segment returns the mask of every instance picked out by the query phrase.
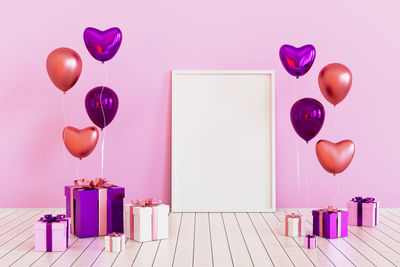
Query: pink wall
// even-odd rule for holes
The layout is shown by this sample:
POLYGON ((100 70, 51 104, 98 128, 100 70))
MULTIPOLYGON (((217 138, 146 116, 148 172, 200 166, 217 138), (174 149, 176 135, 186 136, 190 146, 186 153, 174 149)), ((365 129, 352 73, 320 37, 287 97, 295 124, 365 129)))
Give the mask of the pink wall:
MULTIPOLYGON (((285 1, 250 0, 246 1, 222 0, 185 1, 181 0, 157 1, 63 1, 8 1, 2 5, 4 13, 0 18, 2 29, 1 38, 0 89, 1 105, 0 171, 1 175, 0 207, 60 207, 64 205, 63 186, 71 183, 75 176, 76 160, 68 154, 64 164, 61 134, 64 123, 60 105, 61 92, 52 85, 46 73, 45 63, 48 53, 55 48, 63 46, 71 47, 82 56, 83 70, 78 84, 64 97, 69 125, 81 128, 91 125, 83 104, 86 91, 103 83, 105 78, 103 66, 92 58, 86 50, 82 38, 84 27, 91 26, 103 29, 118 25, 123 33, 123 43, 116 57, 107 63, 110 78, 107 85, 116 91, 120 99, 120 108, 115 119, 107 129, 105 149, 105 176, 127 188, 127 199, 151 196, 170 202, 170 69, 276 69, 277 202, 278 207, 325 206, 333 201, 336 190, 336 179, 321 168, 314 153, 315 142, 322 138, 334 141, 350 138, 356 143, 356 155, 348 170, 338 176, 341 184, 337 205, 343 207, 346 200, 357 194, 376 196, 387 207, 398 207, 398 191, 400 181, 397 169, 400 165, 398 134, 400 129, 398 117, 400 91, 398 87, 400 54, 398 48, 400 33, 399 2, 394 0, 383 3, 375 1, 308 1, 308 5, 292 0, 292 7, 285 1), (299 140, 302 185, 298 191, 294 132, 289 119, 289 111, 296 98, 315 97, 324 104, 327 112, 326 122, 320 134, 307 145, 299 140), (322 96, 318 89, 317 76, 320 69, 330 62, 342 62, 353 71, 353 86, 347 98, 334 110, 322 96), (309 73, 297 82, 294 99, 291 89, 293 78, 286 73, 279 61, 278 51, 283 42, 299 46, 311 42, 317 49, 316 61, 309 73), (310 195, 307 203, 305 182, 307 168, 310 195)), ((100 176, 100 145, 91 155, 80 163, 79 175, 84 178, 100 176)))

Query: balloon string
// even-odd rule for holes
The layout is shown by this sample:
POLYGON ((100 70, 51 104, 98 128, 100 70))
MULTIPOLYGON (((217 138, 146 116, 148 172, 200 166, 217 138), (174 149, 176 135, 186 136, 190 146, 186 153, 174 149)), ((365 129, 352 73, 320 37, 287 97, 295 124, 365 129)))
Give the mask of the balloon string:
POLYGON ((79 179, 79 167, 81 159, 80 159, 77 161, 75 173, 77 179, 79 179))
POLYGON ((305 208, 309 208, 310 207, 310 203, 309 199, 310 199, 309 189, 308 172, 309 168, 309 164, 307 163, 306 162, 305 175, 306 191, 306 201, 307 207, 305 208))
MULTIPOLYGON (((65 94, 61 94, 61 109, 63 114, 64 120, 64 128, 66 128, 67 124, 67 118, 65 110, 64 101, 65 94)), ((62 148, 63 146, 63 151, 64 165, 66 162, 66 156, 65 139, 65 133, 63 136, 63 141, 62 148)))
POLYGON ((104 126, 102 130, 103 130, 102 141, 102 145, 101 164, 101 178, 103 178, 104 162, 104 146, 106 121, 104 109, 102 99, 103 92, 106 85, 108 81, 108 71, 107 64, 103 64, 105 72, 105 77, 106 75, 105 81, 102 87, 102 89, 100 95, 100 102, 103 118, 103 124, 104 126))
POLYGON ((298 142, 296 138, 296 135, 295 137, 295 143, 296 149, 297 165, 297 180, 298 190, 300 190, 300 157, 299 153, 298 142))
MULTIPOLYGON (((294 136, 296 151, 297 169, 297 180, 298 190, 300 190, 300 159, 298 143, 297 139, 295 134, 292 136, 294 136)), ((292 85, 292 92, 294 101, 296 101, 296 95, 295 91, 296 83, 297 79, 294 79, 292 85)))
POLYGON ((335 175, 337 183, 337 191, 335 197, 334 196, 333 206, 335 206, 336 201, 338 197, 340 190, 340 184, 338 175, 335 175))
POLYGON ((99 177, 103 178, 104 162, 104 146, 105 140, 106 130, 104 127, 102 137, 101 153, 101 176, 99 177))

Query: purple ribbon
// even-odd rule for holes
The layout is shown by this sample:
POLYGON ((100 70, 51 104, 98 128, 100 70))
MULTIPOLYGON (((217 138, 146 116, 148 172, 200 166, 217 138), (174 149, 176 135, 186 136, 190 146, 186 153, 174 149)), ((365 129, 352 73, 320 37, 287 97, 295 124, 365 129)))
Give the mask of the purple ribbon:
POLYGON ((311 240, 310 242, 311 238, 315 238, 315 235, 311 235, 310 234, 306 235, 306 236, 308 244, 308 248, 310 248, 310 244, 311 240))
POLYGON ((68 220, 64 218, 67 217, 63 214, 56 215, 56 217, 55 217, 51 214, 47 214, 42 217, 38 220, 44 223, 46 223, 46 251, 52 251, 52 223, 55 222, 67 221, 67 236, 66 247, 68 248, 69 228, 68 220))
MULTIPOLYGON (((362 204, 365 203, 373 203, 375 202, 375 198, 367 197, 368 198, 358 197, 360 196, 352 198, 352 201, 357 202, 357 226, 362 226, 362 204)), ((375 209, 375 223, 376 225, 377 215, 377 209, 375 209)))

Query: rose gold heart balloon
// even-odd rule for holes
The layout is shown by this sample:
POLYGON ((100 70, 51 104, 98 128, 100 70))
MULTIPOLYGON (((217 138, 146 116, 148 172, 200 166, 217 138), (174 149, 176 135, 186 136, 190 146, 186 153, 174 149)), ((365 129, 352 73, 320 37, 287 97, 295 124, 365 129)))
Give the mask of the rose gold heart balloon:
POLYGON ((70 126, 64 128, 62 137, 65 145, 69 152, 74 156, 80 159, 88 156, 94 149, 97 143, 99 135, 97 128, 93 126, 85 128, 81 130, 70 126))
POLYGON ((325 140, 319 140, 316 145, 316 151, 317 157, 322 167, 327 171, 335 175, 335 174, 343 172, 347 168, 351 162, 353 158, 355 151, 355 144, 350 140, 344 140, 337 143, 333 143, 329 141, 325 140))
POLYGON ((324 97, 331 103, 335 106, 343 100, 348 94, 352 84, 352 76, 351 72, 345 65, 337 63, 333 63, 325 66, 320 72, 318 77, 318 81, 320 89, 324 97))

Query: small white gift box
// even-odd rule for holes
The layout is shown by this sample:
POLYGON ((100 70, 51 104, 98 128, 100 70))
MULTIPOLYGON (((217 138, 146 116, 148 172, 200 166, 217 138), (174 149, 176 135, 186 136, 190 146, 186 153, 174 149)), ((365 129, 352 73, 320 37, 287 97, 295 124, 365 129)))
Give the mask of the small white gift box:
POLYGON ((116 233, 112 233, 104 237, 105 243, 105 251, 110 252, 119 252, 125 249, 125 234, 116 233))
POLYGON ((124 231, 127 237, 128 238, 140 242, 144 242, 153 240, 166 239, 168 238, 168 225, 169 205, 155 203, 151 199, 147 199, 144 201, 138 201, 134 203, 128 204, 124 204, 124 231))
POLYGON ((282 235, 293 237, 305 236, 306 232, 305 225, 306 220, 305 216, 299 215, 298 215, 294 213, 285 216, 285 220, 282 224, 281 231, 282 235))

